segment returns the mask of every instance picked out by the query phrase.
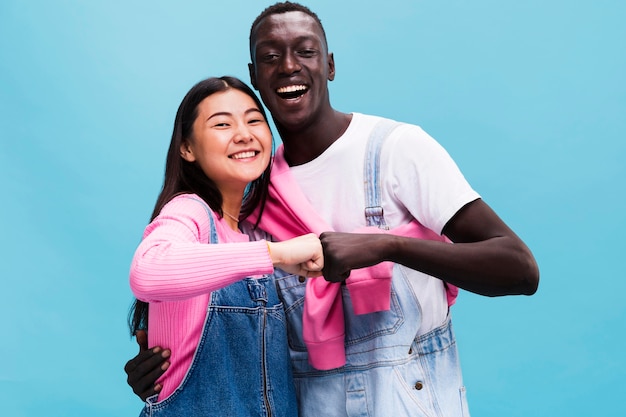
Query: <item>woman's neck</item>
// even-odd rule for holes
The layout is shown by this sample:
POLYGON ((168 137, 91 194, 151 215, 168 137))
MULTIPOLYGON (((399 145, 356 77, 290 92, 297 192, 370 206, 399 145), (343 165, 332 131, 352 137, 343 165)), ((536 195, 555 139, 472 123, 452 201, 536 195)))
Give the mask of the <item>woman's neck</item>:
POLYGON ((234 193, 234 195, 230 195, 226 193, 222 192, 223 200, 222 205, 222 209, 223 217, 225 221, 231 229, 235 231, 239 231, 239 218, 243 197, 243 193, 241 192, 234 193))

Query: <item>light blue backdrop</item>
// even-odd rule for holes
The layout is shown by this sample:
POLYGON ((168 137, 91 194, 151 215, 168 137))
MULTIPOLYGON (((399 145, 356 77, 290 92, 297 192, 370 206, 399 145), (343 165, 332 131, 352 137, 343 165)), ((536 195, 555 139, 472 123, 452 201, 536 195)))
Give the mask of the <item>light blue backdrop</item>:
MULTIPOLYGON (((335 58, 338 78, 331 85, 332 100, 339 110, 374 113, 421 125, 445 146, 481 195, 530 246, 540 263, 542 278, 539 291, 534 297, 485 298, 463 292, 453 310, 470 405, 474 417, 622 415, 626 368, 624 243, 625 223, 626 89, 626 3, 618 0, 474 0, 388 0, 383 2, 322 0, 305 2, 323 19, 335 58)), ((126 315, 132 298, 127 283, 128 264, 150 214, 162 180, 164 160, 177 105, 190 86, 206 76, 228 74, 247 79, 247 36, 252 19, 271 2, 230 1, 39 1, 3 0, 0 4, 0 175, 3 193, 0 208, 0 274, 4 297, 0 305, 0 407, 2 416, 137 416, 141 404, 126 384, 122 365, 138 351, 126 330, 126 315)))

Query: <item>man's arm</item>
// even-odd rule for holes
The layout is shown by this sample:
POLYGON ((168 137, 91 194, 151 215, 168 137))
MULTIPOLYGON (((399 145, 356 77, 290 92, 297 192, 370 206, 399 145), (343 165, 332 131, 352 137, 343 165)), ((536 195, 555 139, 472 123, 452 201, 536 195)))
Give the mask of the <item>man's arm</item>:
POLYGON ((168 369, 169 365, 167 359, 170 355, 170 350, 157 347, 148 350, 147 334, 145 331, 137 331, 136 338, 140 348, 139 354, 125 364, 124 370, 127 374, 127 382, 132 388, 134 393, 143 400, 159 392, 162 388, 161 384, 156 384, 157 379, 168 369))
POLYGON ((389 234, 362 234, 325 232, 320 237, 324 250, 325 265, 323 271, 326 280, 339 283, 347 278, 351 270, 377 264, 383 261, 392 261, 441 279, 460 288, 482 295, 493 296, 525 294, 530 295, 536 292, 539 280, 539 272, 537 264, 531 252, 525 244, 499 217, 481 198, 466 205, 452 217, 442 231, 455 244, 396 236, 389 234))

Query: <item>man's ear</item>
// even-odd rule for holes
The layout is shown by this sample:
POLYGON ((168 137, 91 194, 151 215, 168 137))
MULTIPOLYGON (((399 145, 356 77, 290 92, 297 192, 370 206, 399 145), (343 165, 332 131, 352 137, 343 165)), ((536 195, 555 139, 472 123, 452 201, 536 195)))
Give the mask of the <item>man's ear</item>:
POLYGON ((329 81, 333 81, 335 77, 335 68, 334 57, 333 53, 328 53, 328 71, 329 71, 328 75, 328 79, 329 81))
POLYGON ((258 90, 256 82, 255 69, 254 65, 253 63, 249 63, 248 66, 250 78, 250 82, 252 86, 255 90, 258 90))
POLYGON ((180 154, 183 159, 189 162, 195 162, 196 159, 192 149, 189 142, 185 140, 180 146, 180 154))

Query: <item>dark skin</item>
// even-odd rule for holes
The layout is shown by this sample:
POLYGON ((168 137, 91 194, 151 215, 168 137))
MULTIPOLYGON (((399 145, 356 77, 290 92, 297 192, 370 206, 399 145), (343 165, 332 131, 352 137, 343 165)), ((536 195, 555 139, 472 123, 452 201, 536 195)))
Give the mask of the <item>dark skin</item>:
MULTIPOLYGON (((324 279, 333 282, 341 282, 348 278, 351 270, 373 265, 385 261, 392 261, 436 277, 465 290, 486 296, 529 295, 536 293, 539 280, 539 270, 532 253, 524 243, 481 198, 469 203, 456 213, 444 227, 443 232, 454 244, 383 234, 364 234, 325 232, 320 237, 324 251, 324 279), (362 251, 365 241, 369 250, 362 251)), ((351 115, 337 111, 330 104, 328 84, 335 76, 334 55, 328 51, 322 30, 313 18, 302 12, 290 12, 268 16, 253 31, 252 62, 249 66, 252 85, 258 90, 264 103, 270 111, 283 142, 286 160, 292 166, 307 163, 319 156, 344 133, 350 123, 351 115)), ((140 355, 129 362, 125 368, 129 376, 128 382, 142 399, 158 391, 153 382, 164 372, 159 365, 163 363, 165 351, 154 348, 149 351, 140 341, 140 355)))
POLYGON ((349 233, 323 233, 320 237, 324 249, 325 259, 324 276, 328 281, 341 282, 347 278, 351 270, 373 265, 383 261, 392 261, 434 276, 468 291, 487 296, 518 295, 523 294, 530 295, 536 292, 538 281, 535 277, 537 267, 532 256, 521 240, 508 228, 485 202, 480 199, 466 205, 444 228, 444 234, 456 243, 452 245, 443 242, 423 240, 416 244, 415 239, 385 234, 358 235, 349 233), (364 237, 367 241, 368 251, 362 251, 364 237), (474 232, 474 238, 480 240, 467 240, 469 232, 474 232), (510 269, 508 265, 515 265, 517 269, 510 269), (483 224, 483 229, 477 226, 483 224))
POLYGON ((156 384, 156 380, 168 369, 169 365, 167 359, 170 355, 170 350, 159 347, 148 349, 148 340, 146 332, 141 330, 136 333, 136 340, 139 346, 140 350, 138 355, 126 363, 124 369, 128 376, 127 383, 133 388, 133 392, 143 400, 159 392, 162 388, 161 384, 156 384))

